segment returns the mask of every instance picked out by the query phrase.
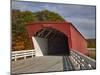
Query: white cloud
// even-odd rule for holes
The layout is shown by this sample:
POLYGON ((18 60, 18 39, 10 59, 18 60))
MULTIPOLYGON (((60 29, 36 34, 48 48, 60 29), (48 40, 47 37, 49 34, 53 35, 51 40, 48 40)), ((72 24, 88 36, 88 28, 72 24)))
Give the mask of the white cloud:
POLYGON ((47 3, 33 2, 26 2, 12 1, 12 9, 26 10, 34 12, 42 10, 47 9, 54 12, 59 13, 62 17, 68 21, 73 23, 76 28, 87 38, 91 38, 95 37, 95 19, 96 15, 95 17, 96 12, 95 10, 95 6, 90 6, 78 5, 64 4, 59 4, 47 3))

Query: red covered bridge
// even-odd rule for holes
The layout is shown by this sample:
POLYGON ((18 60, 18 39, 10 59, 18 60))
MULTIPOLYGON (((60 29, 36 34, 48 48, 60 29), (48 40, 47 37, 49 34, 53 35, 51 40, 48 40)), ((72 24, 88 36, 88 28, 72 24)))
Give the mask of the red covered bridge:
POLYGON ((84 70, 89 70, 94 69, 96 68, 96 64, 95 60, 94 60, 90 58, 83 54, 87 54, 88 52, 87 47, 87 43, 85 39, 81 34, 71 23, 67 22, 39 22, 35 23, 31 23, 26 26, 26 28, 28 32, 31 43, 33 40, 33 48, 35 49, 29 50, 16 51, 12 52, 12 60, 14 59, 15 61, 13 62, 12 63, 12 72, 13 74, 20 73, 30 73, 41 72, 64 71, 84 70), (23 62, 21 59, 21 61, 15 62, 16 61, 19 59, 17 58, 21 58, 24 57, 24 58, 23 62), (29 59, 27 57, 33 57, 29 59), (39 56, 41 57, 36 57, 39 56), (23 63, 25 64, 22 64, 23 63))
MULTIPOLYGON (((65 22, 37 22, 35 23, 29 23, 26 28, 28 32, 30 40, 31 41, 32 41, 32 37, 35 37, 36 41, 37 40, 41 38, 41 40, 43 39, 43 40, 47 39, 47 43, 43 43, 46 41, 37 41, 39 42, 37 43, 41 46, 39 43, 41 42, 42 43, 42 47, 40 48, 43 49, 45 48, 42 48, 44 46, 46 46, 44 47, 48 49, 44 51, 41 51, 45 54, 60 54, 58 53, 62 54, 65 53, 70 54, 70 50, 72 49, 73 50, 78 50, 76 51, 80 52, 84 54, 87 54, 88 53, 87 46, 87 42, 80 32, 71 24, 73 23, 65 22), (43 44, 47 44, 47 45, 43 45, 43 44), (37 37, 39 38, 36 38, 37 37)), ((33 39, 33 45, 36 47, 34 44, 35 44, 33 39)))

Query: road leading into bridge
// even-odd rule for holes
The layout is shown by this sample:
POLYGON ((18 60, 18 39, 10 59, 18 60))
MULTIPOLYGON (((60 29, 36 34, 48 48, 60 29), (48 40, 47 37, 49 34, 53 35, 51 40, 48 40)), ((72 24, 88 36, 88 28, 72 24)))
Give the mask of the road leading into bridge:
POLYGON ((15 61, 12 62, 12 73, 28 73, 43 72, 48 72, 59 71, 63 71, 63 61, 61 60, 63 60, 62 56, 42 56, 44 57, 39 57, 29 58, 25 60, 21 60, 15 61))

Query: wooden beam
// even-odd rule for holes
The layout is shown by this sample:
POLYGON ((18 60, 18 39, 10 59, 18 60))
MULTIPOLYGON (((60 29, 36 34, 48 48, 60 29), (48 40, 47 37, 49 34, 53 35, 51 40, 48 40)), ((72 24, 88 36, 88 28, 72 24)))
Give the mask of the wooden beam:
POLYGON ((50 30, 44 38, 47 38, 52 32, 52 30, 50 30))
POLYGON ((44 29, 36 35, 39 37, 41 37, 46 30, 47 29, 44 29))

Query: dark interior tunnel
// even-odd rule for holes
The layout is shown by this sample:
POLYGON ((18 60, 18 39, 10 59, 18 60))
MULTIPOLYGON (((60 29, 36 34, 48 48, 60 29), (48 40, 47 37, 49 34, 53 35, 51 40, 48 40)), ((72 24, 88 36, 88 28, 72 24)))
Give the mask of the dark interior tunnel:
POLYGON ((48 55, 69 55, 69 49, 68 42, 68 38, 62 33, 57 31, 53 33, 55 33, 55 37, 54 35, 53 39, 51 34, 51 38, 48 38, 48 55))
MULTIPOLYGON (((54 29, 50 29, 46 28, 47 29, 43 29, 39 31, 39 32, 34 35, 37 37, 43 38, 47 39, 47 54, 44 55, 47 55, 59 56, 62 55, 69 55, 70 54, 68 41, 68 37, 63 33, 59 31, 54 29)), ((43 45, 42 44, 42 46, 43 46, 43 45)))

